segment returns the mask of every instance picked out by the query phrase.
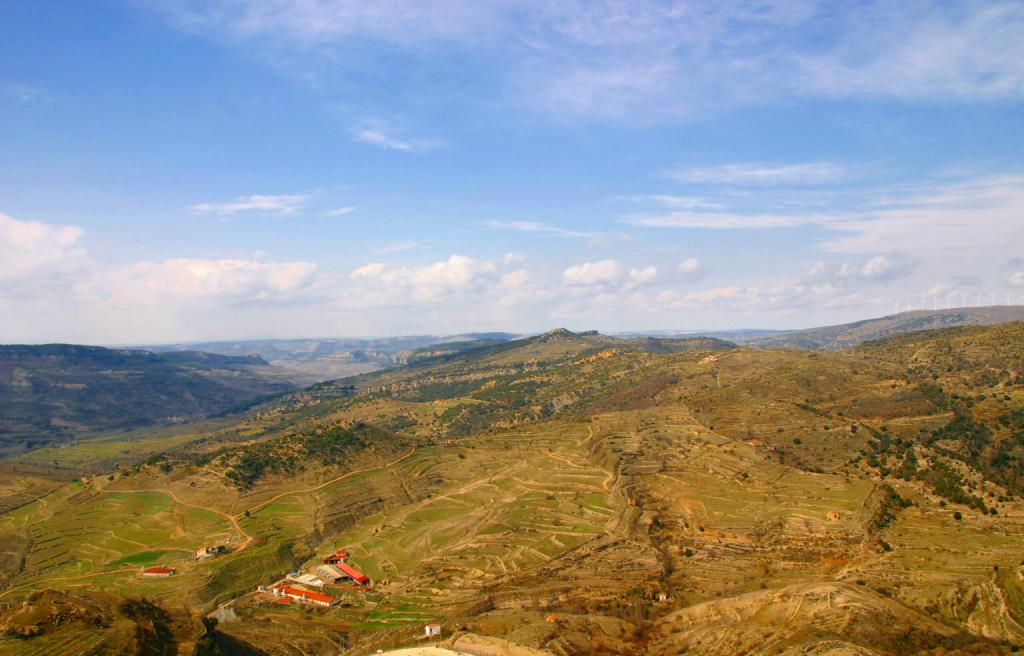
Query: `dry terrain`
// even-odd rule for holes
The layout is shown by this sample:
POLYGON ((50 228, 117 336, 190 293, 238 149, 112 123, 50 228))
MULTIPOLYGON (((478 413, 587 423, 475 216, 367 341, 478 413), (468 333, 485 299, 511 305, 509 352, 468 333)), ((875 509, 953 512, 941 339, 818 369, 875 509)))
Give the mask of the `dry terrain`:
POLYGON ((126 445, 114 470, 67 483, 58 479, 99 447, 50 450, 51 470, 24 456, 4 485, 20 498, 1 514, 0 653, 364 654, 416 647, 427 623, 443 627, 432 646, 489 654, 1003 654, 1024 646, 1024 512, 1020 447, 1024 444, 1024 326, 1013 323, 896 337, 840 353, 737 349, 717 341, 621 340, 557 331, 536 338, 429 358, 413 366, 321 385, 262 406, 234 423, 171 436, 159 452, 144 440, 126 445), (328 584, 322 591, 340 601, 330 609, 285 602, 258 590, 297 570, 316 573, 321 560, 343 546, 372 585, 328 584), (169 578, 139 578, 140 567, 159 564, 176 568, 169 578), (192 552, 208 544, 224 546, 223 554, 197 561, 192 552))

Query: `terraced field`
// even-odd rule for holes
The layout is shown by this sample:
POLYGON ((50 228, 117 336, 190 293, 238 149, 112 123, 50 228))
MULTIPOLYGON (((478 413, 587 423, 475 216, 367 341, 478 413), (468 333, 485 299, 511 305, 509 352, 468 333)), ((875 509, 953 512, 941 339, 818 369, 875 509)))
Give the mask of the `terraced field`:
POLYGON ((6 515, 3 519, 3 530, 23 535, 23 572, 11 575, 9 585, 13 588, 74 585, 101 577, 108 583, 122 588, 155 593, 173 589, 178 585, 156 579, 134 581, 140 566, 158 563, 179 566, 201 545, 238 542, 239 537, 227 520, 213 512, 180 504, 163 492, 112 492, 74 483, 69 487, 6 515))
MULTIPOLYGON (((621 348, 558 331, 526 343, 356 379, 357 387, 327 383, 260 410, 233 427, 107 477, 71 484, 0 516, 0 554, 8 577, 0 594, 0 612, 11 618, 25 608, 45 617, 50 587, 85 604, 96 594, 155 600, 160 608, 122 611, 108 599, 103 613, 132 622, 133 631, 205 653, 281 654, 346 653, 356 656, 412 645, 426 623, 441 622, 445 630, 499 637, 561 656, 617 654, 1007 654, 1024 644, 1023 534, 1024 376, 1012 346, 1024 327, 997 328, 862 347, 840 354, 729 350, 702 352, 621 348), (374 583, 368 590, 351 584, 325 586, 341 603, 325 609, 281 601, 256 590, 298 569, 314 573, 324 556, 343 546, 374 583), (173 562, 180 570, 169 579, 139 579, 139 566, 173 562), (229 553, 207 561, 186 560, 193 548, 226 543, 229 553), (940 362, 916 359, 933 351, 940 362)), ((55 650, 58 629, 40 620, 48 632, 23 644, 55 650)), ((125 647, 112 627, 99 651, 125 647)))

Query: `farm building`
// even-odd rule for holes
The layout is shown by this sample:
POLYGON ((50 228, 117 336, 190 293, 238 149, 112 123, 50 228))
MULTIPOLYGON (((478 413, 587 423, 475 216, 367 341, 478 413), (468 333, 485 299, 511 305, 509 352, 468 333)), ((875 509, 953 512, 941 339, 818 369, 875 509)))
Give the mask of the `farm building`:
POLYGON ((298 583, 318 588, 322 588, 325 584, 325 582, 319 578, 311 574, 303 574, 300 572, 296 572, 288 574, 287 578, 298 583))
POLYGON ((329 607, 334 605, 338 602, 334 597, 295 586, 284 585, 280 585, 273 588, 275 596, 281 597, 325 607, 329 607))
POLYGON ((212 547, 207 545, 196 550, 194 555, 196 559, 202 559, 214 557, 223 553, 226 549, 222 546, 212 547))
POLYGON ((334 553, 324 559, 322 563, 333 565, 341 562, 345 562, 350 555, 348 551, 344 549, 339 549, 334 553))
POLYGON ((424 628, 424 638, 436 637, 440 636, 442 632, 442 628, 440 624, 427 624, 424 628))
POLYGON ((368 585, 370 582, 370 578, 344 562, 336 562, 338 563, 324 565, 319 568, 318 572, 322 578, 332 583, 336 583, 347 580, 350 580, 361 585, 368 585))
POLYGON ((318 568, 318 575, 324 580, 330 583, 336 583, 344 580, 344 574, 334 565, 323 565, 318 568))
POLYGON ((146 577, 169 577, 175 573, 175 568, 161 567, 149 567, 141 570, 141 576, 146 577))

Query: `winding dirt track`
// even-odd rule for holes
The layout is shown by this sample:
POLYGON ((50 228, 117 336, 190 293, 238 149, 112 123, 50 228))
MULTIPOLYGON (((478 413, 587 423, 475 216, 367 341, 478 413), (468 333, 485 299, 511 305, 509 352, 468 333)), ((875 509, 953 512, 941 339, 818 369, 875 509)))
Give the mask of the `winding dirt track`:
POLYGON ((236 518, 244 517, 246 512, 251 513, 256 511, 284 497, 296 494, 305 494, 321 490, 349 477, 359 474, 389 468, 394 465, 411 456, 416 452, 416 448, 412 447, 409 452, 390 462, 376 467, 365 468, 360 470, 353 470, 319 485, 309 488, 288 491, 281 493, 246 510, 242 513, 236 516, 236 518))

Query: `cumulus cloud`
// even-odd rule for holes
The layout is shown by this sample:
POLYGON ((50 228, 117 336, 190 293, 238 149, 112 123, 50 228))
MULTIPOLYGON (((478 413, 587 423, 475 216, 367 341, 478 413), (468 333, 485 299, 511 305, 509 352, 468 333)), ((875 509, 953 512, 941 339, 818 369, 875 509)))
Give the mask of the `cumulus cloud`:
POLYGON ((871 282, 886 282, 905 277, 911 273, 918 262, 905 255, 891 253, 883 255, 877 255, 866 260, 858 261, 817 261, 809 268, 808 275, 813 279, 821 280, 844 281, 856 280, 871 282))
POLYGON ((1024 287, 1024 271, 1016 271, 1009 277, 1008 281, 1010 285, 1018 287, 1024 287))
POLYGON ((347 300, 360 306, 386 305, 414 301, 432 301, 441 299, 452 294, 480 290, 483 283, 496 279, 497 267, 493 262, 481 261, 462 255, 452 255, 447 259, 420 267, 413 267, 375 263, 364 265, 350 272, 350 279, 361 284, 356 288, 347 291, 347 300))
POLYGON ((223 216, 233 215, 238 213, 251 211, 284 215, 294 214, 303 208, 309 199, 308 195, 301 194, 285 195, 268 195, 256 194, 221 203, 201 203, 190 206, 190 211, 197 214, 213 214, 223 216))
MULTIPOLYGON (((79 243, 85 231, 75 226, 55 226, 36 221, 21 221, 0 212, 0 280, 8 284, 31 277, 46 278, 72 273, 85 264, 87 257, 86 251, 79 243)), ((5 293, 11 293, 17 290, 8 288, 5 293)))
POLYGON ((680 262, 677 266, 677 271, 685 280, 695 280, 703 276, 704 270, 701 262, 697 259, 692 257, 680 262))
POLYGON ((411 280, 416 285, 421 296, 427 298, 434 298, 449 289, 464 287, 475 280, 478 276, 495 272, 496 268, 494 264, 489 262, 479 262, 469 257, 460 255, 451 255, 447 261, 438 262, 414 271, 411 280))
POLYGON ((171 258, 166 260, 103 264, 92 260, 81 243, 85 231, 75 226, 54 226, 35 221, 20 221, 0 213, 0 309, 0 314, 22 317, 15 325, 5 325, 7 337, 32 341, 51 339, 105 343, 162 339, 178 339, 203 325, 209 326, 230 312, 248 311, 254 308, 304 304, 322 300, 317 265, 307 262, 277 262, 260 259, 227 259, 171 258), (191 322, 184 318, 193 313, 191 322))
POLYGON ((351 278, 371 278, 380 275, 385 270, 386 265, 382 263, 371 263, 357 268, 351 272, 351 278))
POLYGON ((521 253, 511 252, 506 252, 503 257, 503 264, 508 265, 519 263, 526 260, 526 255, 521 253))
POLYGON ((629 283, 634 286, 644 285, 654 282, 657 277, 657 270, 655 266, 650 265, 642 268, 634 268, 629 270, 628 275, 629 283))
POLYGON ((233 303, 289 303, 297 301, 313 285, 317 272, 317 265, 307 262, 270 262, 236 259, 202 259, 177 258, 158 262, 140 262, 131 267, 129 276, 148 293, 188 300, 212 300, 233 303))
POLYGON ((530 280, 529 274, 525 269, 520 269, 501 276, 501 283, 505 288, 516 289, 521 288, 528 284, 530 280))
POLYGON ((622 267, 617 261, 609 259, 592 262, 585 262, 581 264, 568 267, 563 273, 563 280, 570 285, 593 285, 609 283, 618 280, 622 272, 622 267))

